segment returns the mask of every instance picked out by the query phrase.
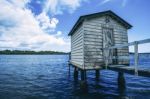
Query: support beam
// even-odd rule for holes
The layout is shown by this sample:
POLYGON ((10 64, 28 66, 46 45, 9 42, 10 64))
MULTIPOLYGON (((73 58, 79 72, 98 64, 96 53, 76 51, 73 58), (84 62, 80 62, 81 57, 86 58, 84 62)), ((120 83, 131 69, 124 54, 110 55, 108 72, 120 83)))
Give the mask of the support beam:
POLYGON ((76 67, 74 67, 74 80, 78 80, 78 68, 76 67))
POLYGON ((82 81, 86 80, 86 70, 81 70, 81 79, 82 81))
POLYGON ((70 79, 70 64, 68 64, 68 76, 70 79))
POLYGON ((97 82, 99 79, 100 74, 99 70, 95 70, 95 75, 97 82))
POLYGON ((138 53, 138 42, 135 42, 134 49, 135 53, 134 54, 134 59, 135 71, 135 75, 138 75, 138 62, 139 58, 138 53))
POLYGON ((119 72, 118 75, 118 88, 121 89, 125 89, 126 87, 126 81, 125 83, 124 73, 123 72, 119 72))
POLYGON ((81 70, 81 78, 80 87, 83 92, 87 92, 88 90, 88 85, 86 79, 86 70, 81 70))
MULTIPOLYGON (((135 67, 131 66, 123 65, 109 65, 108 68, 108 70, 116 71, 117 72, 121 72, 133 75, 135 75, 135 67)), ((150 70, 149 69, 145 69, 139 68, 138 71, 138 76, 149 77, 150 77, 150 70)), ((105 66, 102 67, 105 69, 105 66)))

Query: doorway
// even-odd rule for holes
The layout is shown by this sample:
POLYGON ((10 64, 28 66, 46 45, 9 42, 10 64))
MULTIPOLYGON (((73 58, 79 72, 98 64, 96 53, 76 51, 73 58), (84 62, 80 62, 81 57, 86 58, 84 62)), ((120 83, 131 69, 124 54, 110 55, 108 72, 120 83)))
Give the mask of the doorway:
MULTIPOLYGON (((114 46, 114 42, 113 33, 113 29, 109 28, 103 28, 102 32, 103 30, 103 48, 107 48, 113 46, 114 46)), ((113 64, 113 50, 103 50, 103 56, 105 63, 109 64, 113 64)))

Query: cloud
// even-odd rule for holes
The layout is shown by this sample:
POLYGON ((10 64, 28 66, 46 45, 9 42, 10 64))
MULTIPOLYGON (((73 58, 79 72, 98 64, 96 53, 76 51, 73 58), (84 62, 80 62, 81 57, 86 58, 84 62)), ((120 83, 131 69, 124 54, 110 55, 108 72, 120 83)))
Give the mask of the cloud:
POLYGON ((44 8, 44 12, 48 13, 49 12, 53 15, 62 14, 64 10, 65 11, 68 11, 70 13, 74 12, 78 7, 80 7, 82 2, 86 2, 89 0, 47 0, 47 2, 45 2, 44 8))
MULTIPOLYGON (((50 20, 46 14, 42 13, 38 16, 35 16, 32 12, 31 10, 27 9, 27 7, 25 6, 28 2, 22 4, 22 3, 16 5, 16 3, 10 0, 9 1, 1 0, 0 3, 0 26, 0 47, 4 47, 0 49, 6 48, 9 49, 10 49, 35 50, 46 50, 65 51, 69 51, 70 49, 70 43, 67 41, 70 39, 64 39, 64 37, 60 36, 52 35, 48 33, 44 30, 48 28, 51 30, 55 29, 59 21, 55 18, 53 18, 50 20), (43 20, 42 18, 43 16, 43 20)), ((25 1, 27 0, 23 0, 25 1)))
POLYGON ((26 5, 27 4, 32 0, 7 0, 8 2, 12 4, 16 7, 19 7, 24 8, 26 5))
POLYGON ((122 3, 122 7, 125 7, 128 1, 127 0, 123 0, 122 3))
MULTIPOLYGON (((115 1, 119 1, 119 4, 121 1, 121 6, 124 7, 125 7, 128 1, 129 0, 117 0, 115 1)), ((108 3, 114 0, 101 0, 103 1, 99 4, 102 5, 108 3)))
POLYGON ((105 4, 113 0, 104 0, 100 3, 103 4, 105 4))
POLYGON ((52 31, 54 31, 59 21, 57 18, 52 18, 50 19, 48 15, 44 12, 43 12, 37 16, 36 19, 38 20, 40 25, 43 30, 47 30, 48 29, 52 31))
POLYGON ((57 36, 61 36, 62 34, 62 32, 61 31, 57 31, 56 37, 57 36))

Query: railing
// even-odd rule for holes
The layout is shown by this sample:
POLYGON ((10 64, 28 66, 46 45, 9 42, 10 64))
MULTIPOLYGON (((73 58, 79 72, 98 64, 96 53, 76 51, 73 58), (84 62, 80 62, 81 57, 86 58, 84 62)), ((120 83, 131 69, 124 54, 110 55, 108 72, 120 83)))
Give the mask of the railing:
MULTIPOLYGON (((130 43, 119 45, 114 46, 106 48, 103 48, 104 51, 109 51, 113 49, 122 48, 132 46, 134 46, 134 66, 135 74, 138 75, 138 63, 139 59, 138 50, 138 45, 141 44, 150 43, 150 39, 144 39, 146 40, 135 41, 130 43)), ((109 56, 105 56, 108 58, 105 60, 105 66, 107 67, 105 67, 107 70, 108 63, 110 59, 109 56)))

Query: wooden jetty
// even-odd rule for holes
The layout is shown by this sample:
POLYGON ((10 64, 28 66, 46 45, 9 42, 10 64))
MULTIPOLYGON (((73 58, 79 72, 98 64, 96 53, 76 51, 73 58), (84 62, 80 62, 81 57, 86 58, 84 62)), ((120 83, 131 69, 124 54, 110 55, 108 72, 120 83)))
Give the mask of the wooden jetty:
POLYGON ((68 35, 71 36, 71 52, 70 63, 74 68, 74 78, 78 77, 78 71, 81 71, 81 80, 85 82, 86 76, 86 71, 89 70, 95 70, 95 74, 97 79, 98 79, 100 70, 105 69, 116 71, 118 72, 118 78, 123 78, 121 81, 125 82, 123 77, 123 73, 126 73, 133 74, 141 76, 150 77, 150 70, 148 70, 138 69, 138 61, 139 57, 138 52, 138 46, 139 44, 150 43, 150 39, 149 39, 128 43, 128 36, 127 31, 132 27, 130 24, 120 17, 113 12, 109 10, 110 11, 106 11, 87 15, 81 16, 73 27, 68 35), (134 46, 134 52, 135 50, 134 59, 134 66, 129 66, 129 46, 134 46))
MULTIPOLYGON (((134 46, 134 52, 135 50, 134 55, 134 66, 124 65, 108 65, 107 62, 105 66, 103 66, 103 68, 107 68, 111 70, 116 71, 122 72, 130 74, 134 74, 139 76, 150 77, 150 68, 148 69, 144 69, 140 68, 139 70, 138 65, 139 60, 138 49, 138 45, 141 44, 150 43, 150 39, 144 39, 146 40, 142 40, 129 43, 121 45, 109 47, 110 48, 104 48, 104 50, 112 50, 118 48, 120 48, 128 46, 134 46)), ((109 60, 108 58, 107 60, 109 60)))

